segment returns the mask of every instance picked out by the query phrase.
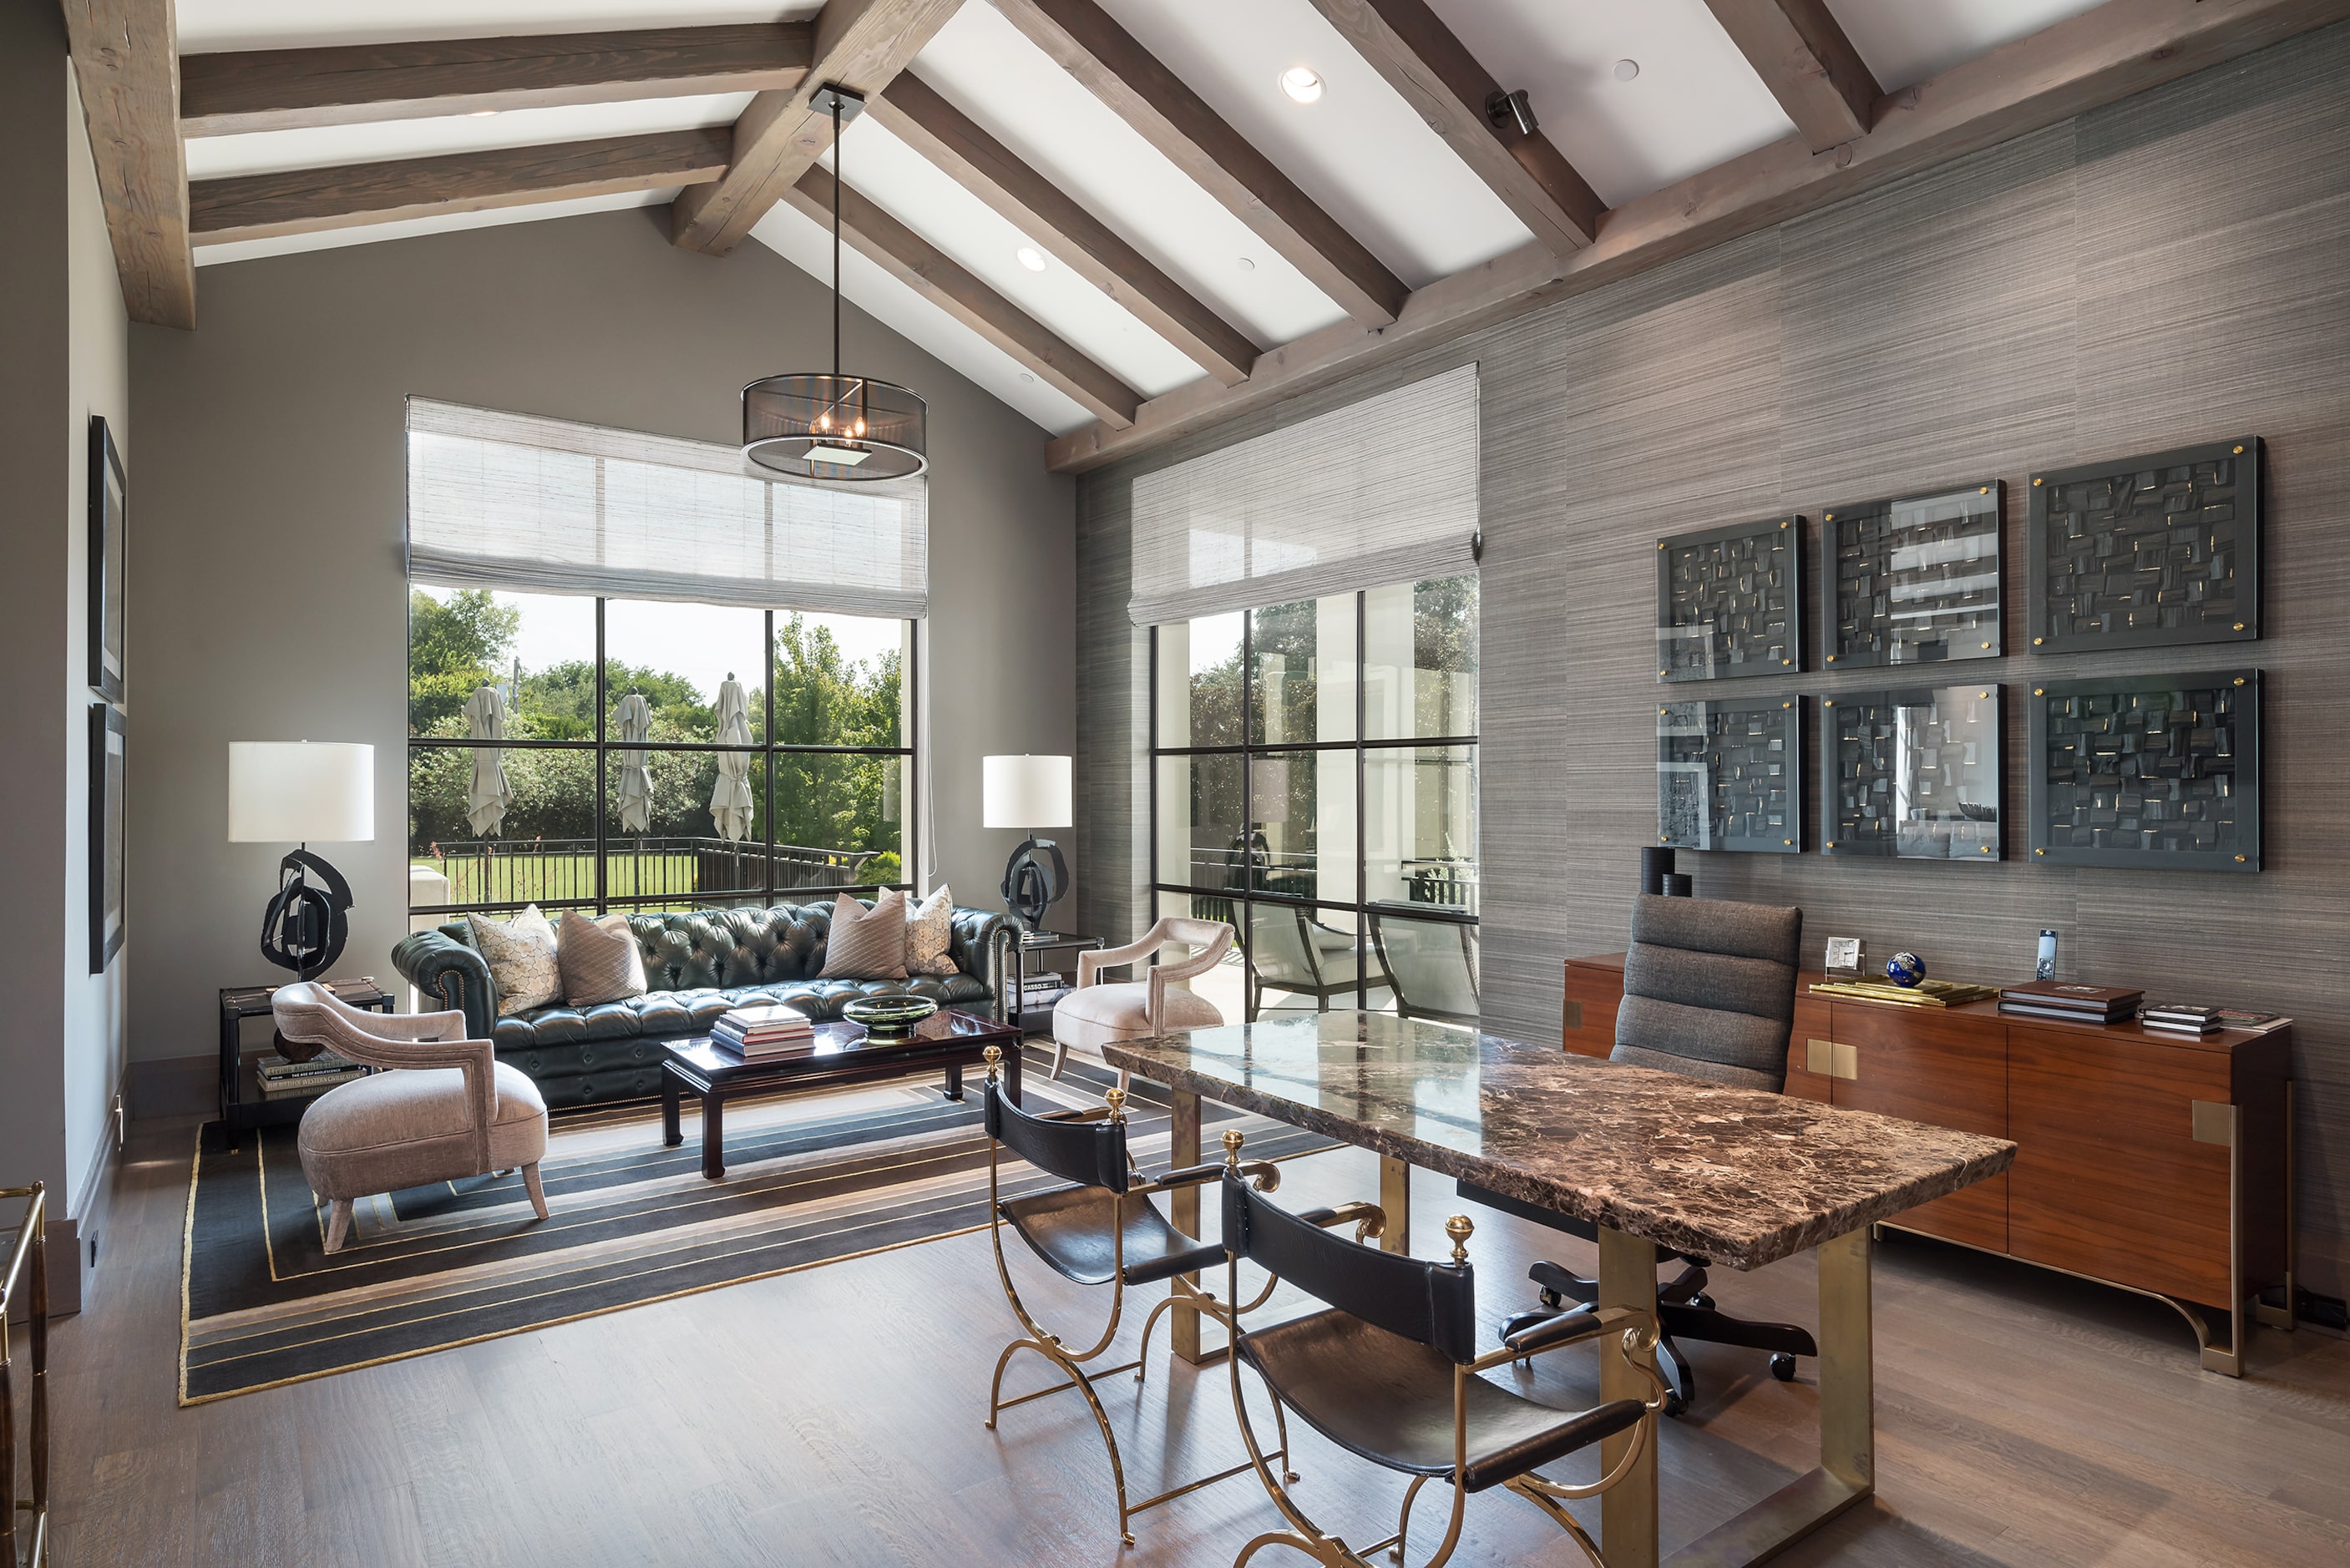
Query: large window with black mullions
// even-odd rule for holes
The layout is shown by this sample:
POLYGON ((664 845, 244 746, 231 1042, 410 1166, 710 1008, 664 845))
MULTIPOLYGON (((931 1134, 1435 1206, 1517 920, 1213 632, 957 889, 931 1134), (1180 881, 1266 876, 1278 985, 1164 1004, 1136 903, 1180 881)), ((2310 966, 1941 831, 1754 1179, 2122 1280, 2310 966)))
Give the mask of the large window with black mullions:
POLYGON ((1194 984, 1233 1019, 1297 1010, 1370 1007, 1446 1022, 1473 1023, 1478 1013, 1477 577, 1472 573, 1191 618, 1153 628, 1150 725, 1153 877, 1159 912, 1228 919, 1241 937, 1233 961, 1194 984))
POLYGON ((920 868, 920 634, 927 604, 925 493, 919 480, 854 488, 772 481, 745 472, 734 449, 411 399, 409 420, 409 826, 411 914, 542 908, 656 910, 816 900, 839 890, 919 886, 920 868))

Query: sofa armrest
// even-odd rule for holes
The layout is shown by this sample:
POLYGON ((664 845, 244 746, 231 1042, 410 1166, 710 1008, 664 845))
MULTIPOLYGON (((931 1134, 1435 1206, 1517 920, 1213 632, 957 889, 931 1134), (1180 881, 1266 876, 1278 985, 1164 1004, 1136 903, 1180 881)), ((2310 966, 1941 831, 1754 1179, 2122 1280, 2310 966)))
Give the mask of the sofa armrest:
POLYGON ((1003 999, 1003 981, 996 937, 1007 922, 1004 913, 957 905, 952 908, 950 954, 962 971, 983 981, 993 998, 1003 999))
POLYGON ((477 1040, 491 1040, 497 1013, 496 990, 485 960, 476 950, 436 929, 410 934, 396 944, 391 953, 394 968, 425 997, 443 1008, 463 1012, 466 1037, 477 1040))

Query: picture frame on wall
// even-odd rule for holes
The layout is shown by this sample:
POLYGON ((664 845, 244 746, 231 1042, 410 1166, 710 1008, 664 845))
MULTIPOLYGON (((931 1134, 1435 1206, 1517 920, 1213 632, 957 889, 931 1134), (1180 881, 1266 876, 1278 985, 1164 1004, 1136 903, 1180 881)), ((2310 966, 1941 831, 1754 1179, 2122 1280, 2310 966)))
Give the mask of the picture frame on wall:
POLYGON ((1665 537, 1658 542, 1656 620, 1659 683, 1795 673, 1803 668, 1802 517, 1785 516, 1665 537))
POLYGON ((2256 640, 2261 634, 2262 441, 2250 435, 2162 452, 2114 459, 2033 475, 2031 479, 2026 571, 2031 649, 2063 653, 2256 640))
POLYGON ((121 703, 125 693, 125 601, 127 584, 127 481, 124 467, 105 418, 93 415, 88 426, 88 685, 109 701, 121 703))
POLYGON ((1657 711, 1658 844, 1669 847, 1786 854, 1801 853, 1803 831, 1802 707, 1796 697, 1778 695, 1660 701, 1657 711))
POLYGON ((2262 671, 2241 670, 2033 682, 2029 707, 2031 846, 2034 862, 2257 874, 2261 868, 2261 784, 2262 671))
POLYGON ((1822 851, 1828 856, 1985 864, 2002 859, 2004 791, 2002 739, 2004 730, 2003 687, 1989 681, 1940 687, 1838 693, 1822 700, 1819 731, 1822 851))
POLYGON ((1932 491, 1822 509, 1817 574, 1825 664, 1843 667, 1904 665, 2000 657, 2002 650, 2002 540, 2005 485, 1994 477, 1932 491))
POLYGON ((107 701, 91 702, 88 711, 88 972, 103 974, 125 941, 127 821, 125 803, 127 722, 122 712, 107 701))

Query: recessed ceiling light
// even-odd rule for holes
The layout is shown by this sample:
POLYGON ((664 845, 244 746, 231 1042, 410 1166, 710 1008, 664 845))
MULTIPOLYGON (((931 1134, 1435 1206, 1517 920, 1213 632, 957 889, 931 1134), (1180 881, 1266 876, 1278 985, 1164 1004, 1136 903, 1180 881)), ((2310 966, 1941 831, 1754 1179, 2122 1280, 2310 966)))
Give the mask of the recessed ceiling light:
POLYGON ((1017 259, 1027 269, 1035 272, 1042 272, 1046 269, 1047 262, 1043 253, 1035 247, 1024 245, 1016 251, 1017 259))
POLYGON ((1323 95, 1325 83, 1318 74, 1308 67, 1297 66, 1284 71, 1280 79, 1282 89, 1293 100, 1301 104, 1310 104, 1318 100, 1323 95))
POLYGON ((470 111, 467 118, 487 118, 495 116, 503 111, 494 109, 470 111))
POLYGON ((1627 82, 1634 79, 1639 75, 1641 67, 1637 60, 1624 58, 1615 63, 1612 73, 1616 79, 1627 82))
POLYGON ((1256 265, 1253 258, 1244 255, 1237 258, 1236 264, 1239 270, 1245 272, 1251 272, 1254 270, 1256 265))

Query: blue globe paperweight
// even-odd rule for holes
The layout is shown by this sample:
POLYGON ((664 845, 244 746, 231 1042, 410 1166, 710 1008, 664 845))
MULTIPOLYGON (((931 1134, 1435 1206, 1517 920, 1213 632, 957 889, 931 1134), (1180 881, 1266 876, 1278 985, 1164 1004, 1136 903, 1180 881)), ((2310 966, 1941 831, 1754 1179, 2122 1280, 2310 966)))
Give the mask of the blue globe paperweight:
POLYGON ((1895 954, 1887 960, 1885 968, 1886 976, 1895 985, 1906 988, 1917 987, 1926 976, 1926 967, 1922 960, 1914 952, 1903 951, 1895 954))

